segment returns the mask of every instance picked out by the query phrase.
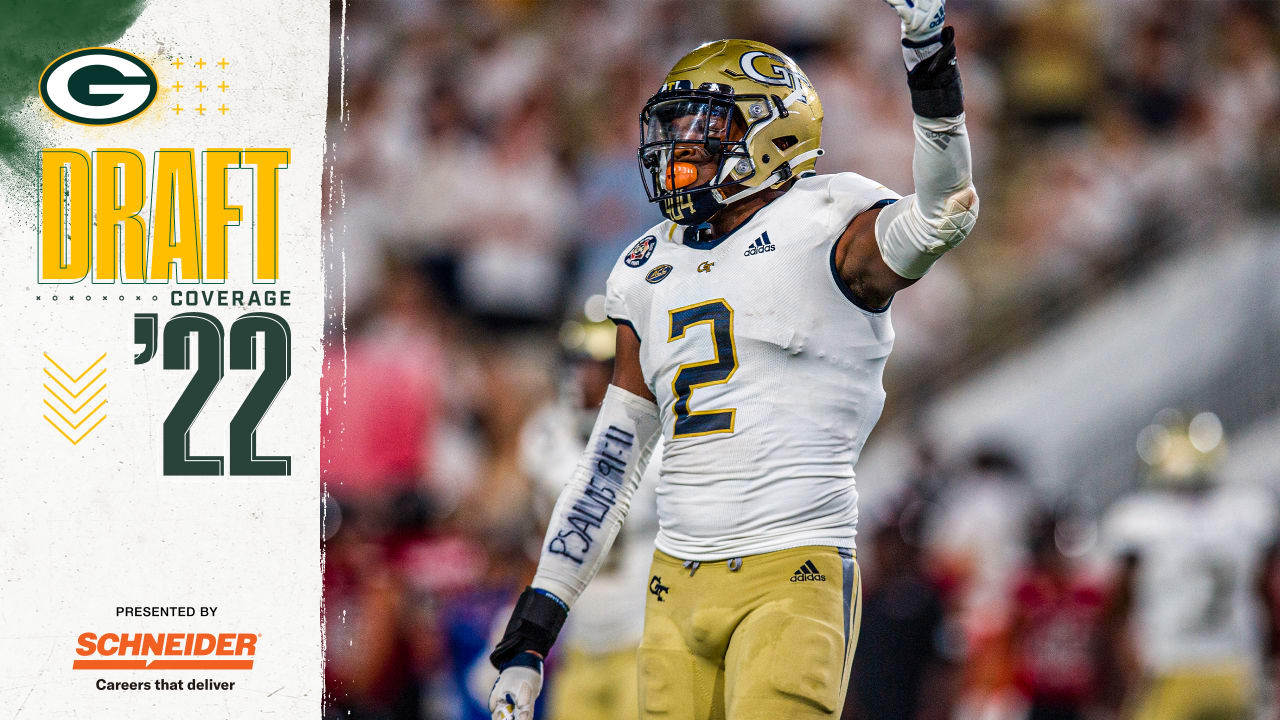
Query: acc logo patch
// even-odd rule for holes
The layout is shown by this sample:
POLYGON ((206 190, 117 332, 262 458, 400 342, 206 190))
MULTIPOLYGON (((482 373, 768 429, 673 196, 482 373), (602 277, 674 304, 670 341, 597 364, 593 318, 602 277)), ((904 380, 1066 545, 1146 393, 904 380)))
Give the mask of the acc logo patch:
POLYGON ((674 268, 668 264, 663 264, 654 268, 646 275, 645 280, 653 285, 660 282, 668 276, 674 268))
POLYGON ((649 235, 636 242, 626 255, 624 262, 627 266, 634 267, 642 266, 650 257, 656 245, 657 240, 656 236, 649 235))
POLYGON ((109 125, 125 121, 143 112, 156 97, 158 85, 156 75, 145 62, 130 53, 110 48, 86 48, 67 53, 54 60, 42 73, 39 84, 40 96, 50 110, 68 121, 89 125, 109 125))

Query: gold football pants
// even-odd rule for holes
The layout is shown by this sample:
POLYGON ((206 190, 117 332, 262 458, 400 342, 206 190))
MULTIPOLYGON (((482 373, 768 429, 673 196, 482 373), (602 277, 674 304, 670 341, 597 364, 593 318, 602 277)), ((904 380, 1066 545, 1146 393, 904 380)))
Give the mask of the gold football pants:
POLYGON ((685 563, 662 552, 655 552, 647 601, 644 633, 638 656, 640 715, 645 720, 728 720, 840 718, 860 621, 860 576, 851 550, 824 546, 806 546, 727 561, 685 563))
POLYGON ((607 654, 589 654, 576 649, 570 651, 558 667, 551 686, 551 716, 557 720, 637 720, 636 650, 632 648, 607 654))
POLYGON ((1158 675, 1150 679, 1139 698, 1137 706, 1131 716, 1135 720, 1245 720, 1254 715, 1251 708, 1254 694, 1252 675, 1246 666, 1225 665, 1190 668, 1158 675))

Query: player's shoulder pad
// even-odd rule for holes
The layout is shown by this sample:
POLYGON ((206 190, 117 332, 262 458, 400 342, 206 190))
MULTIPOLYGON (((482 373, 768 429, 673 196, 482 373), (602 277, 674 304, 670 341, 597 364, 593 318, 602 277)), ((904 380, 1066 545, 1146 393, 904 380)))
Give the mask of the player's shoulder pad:
POLYGON ((663 264, 661 258, 664 254, 664 248, 674 242, 679 241, 681 227, 669 221, 664 220, 649 229, 637 239, 626 246, 613 265, 607 283, 610 289, 615 292, 624 292, 626 288, 632 288, 646 285, 645 279, 651 276, 655 269, 663 264))
POLYGON ((853 172, 838 173, 812 176, 799 180, 795 189, 809 196, 810 206, 815 210, 821 208, 829 231, 837 233, 842 232, 853 218, 870 209, 897 201, 900 195, 882 184, 853 172))
POLYGON ((626 246, 615 262, 612 271, 614 273, 646 268, 662 243, 672 241, 672 230, 679 227, 669 221, 664 220, 650 228, 636 240, 626 246))
POLYGON ((1273 489, 1260 485, 1237 483, 1225 483, 1216 490, 1220 501, 1226 501, 1224 515, 1236 519, 1237 528, 1264 541, 1274 538, 1278 534, 1277 519, 1280 514, 1280 504, 1273 489))
POLYGON ((1117 546, 1122 549, 1141 542, 1151 536, 1153 528, 1157 529, 1169 523, 1168 515, 1169 505, 1166 497, 1161 494, 1150 491, 1139 491, 1115 501, 1104 517, 1101 526, 1103 538, 1110 545, 1117 546))
POLYGON ((825 189, 829 200, 834 201, 854 199, 867 202, 868 206, 882 200, 897 200, 902 196, 879 182, 853 172, 843 172, 826 175, 815 176, 826 179, 825 189))
POLYGON ((616 322, 632 323, 633 329, 640 330, 634 326, 634 319, 643 315, 643 310, 647 305, 648 294, 644 290, 668 275, 672 267, 661 262, 662 249, 673 241, 673 229, 680 227, 668 221, 663 221, 652 227, 624 249, 614 264, 606 284, 606 314, 616 322))

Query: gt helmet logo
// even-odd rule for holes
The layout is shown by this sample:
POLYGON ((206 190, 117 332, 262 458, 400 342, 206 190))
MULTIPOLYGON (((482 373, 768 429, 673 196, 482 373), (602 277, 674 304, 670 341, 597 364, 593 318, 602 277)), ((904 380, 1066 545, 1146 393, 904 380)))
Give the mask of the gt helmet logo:
POLYGON ((759 50, 755 50, 743 54, 740 59, 740 65, 743 72, 749 78, 768 85, 784 86, 793 89, 797 88, 797 83, 810 87, 808 79, 802 74, 788 66, 787 62, 775 54, 759 50))
POLYGON ((67 53, 54 60, 42 73, 39 84, 40 96, 50 110, 68 121, 89 125, 110 125, 130 119, 145 111, 156 97, 158 85, 156 75, 146 63, 132 54, 111 48, 86 48, 67 53))

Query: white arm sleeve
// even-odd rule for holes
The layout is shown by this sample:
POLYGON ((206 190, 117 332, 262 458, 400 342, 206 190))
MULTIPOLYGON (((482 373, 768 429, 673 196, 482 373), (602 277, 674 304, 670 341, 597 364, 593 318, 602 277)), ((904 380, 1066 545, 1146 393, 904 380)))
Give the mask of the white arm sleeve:
POLYGON ((923 276, 938 257, 961 242, 971 230, 977 218, 979 201, 972 183, 970 146, 963 114, 948 118, 928 118, 917 115, 913 124, 915 139, 913 174, 916 192, 883 209, 877 217, 875 231, 880 252, 887 265, 901 277, 913 279, 923 276))
POLYGON ((654 403, 610 384, 586 448, 571 481, 562 490, 550 520, 538 568, 531 586, 554 594, 568 606, 572 605, 599 569, 622 524, 660 430, 658 410, 654 403))

